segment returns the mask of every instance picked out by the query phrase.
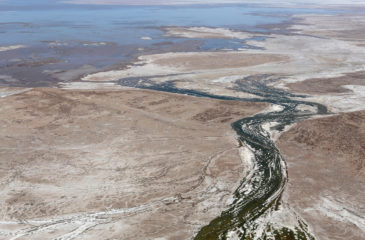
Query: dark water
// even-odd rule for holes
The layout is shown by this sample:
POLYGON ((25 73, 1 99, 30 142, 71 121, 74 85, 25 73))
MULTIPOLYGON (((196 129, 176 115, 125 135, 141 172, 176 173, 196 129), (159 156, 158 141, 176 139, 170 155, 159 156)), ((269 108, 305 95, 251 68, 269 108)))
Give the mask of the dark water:
MULTIPOLYGON (((273 128, 281 132, 287 126, 315 115, 324 114, 328 113, 327 108, 320 104, 305 101, 291 100, 292 94, 286 93, 266 86, 264 81, 255 81, 253 88, 246 92, 250 92, 257 95, 265 97, 268 102, 272 102, 283 107, 283 110, 277 112, 261 113, 249 118, 245 118, 233 123, 232 127, 236 132, 242 144, 250 147, 253 151, 255 158, 256 171, 250 179, 243 179, 240 185, 234 193, 235 200, 228 209, 202 229, 194 239, 226 239, 228 232, 234 230, 240 230, 239 238, 244 239, 254 239, 257 227, 255 220, 268 211, 273 212, 279 207, 281 203, 280 199, 287 180, 285 162, 270 136, 261 126, 265 123, 270 123, 275 122, 279 123, 273 128), (314 112, 297 110, 298 105, 303 105, 314 107, 314 112), (245 190, 246 185, 251 185, 251 191, 247 193, 245 190), (255 85, 261 85, 258 89, 255 85)), ((295 229, 274 229, 269 225, 266 226, 266 231, 260 239, 265 239, 273 235, 275 239, 287 239, 293 240, 297 239, 310 240, 315 238, 308 233, 306 225, 303 221, 299 220, 295 229)), ((238 89, 243 82, 237 81, 238 89)), ((248 81, 244 81, 245 88, 248 81)))
MULTIPOLYGON (((198 240, 219 239, 226 239, 229 232, 240 230, 240 239, 254 239, 257 227, 255 220, 267 212, 275 211, 281 204, 280 198, 285 186, 287 180, 287 176, 285 163, 279 151, 270 136, 270 134, 263 129, 262 125, 266 123, 277 122, 274 130, 282 131, 287 126, 315 115, 328 114, 327 108, 321 104, 305 101, 305 96, 296 95, 267 86, 270 83, 279 80, 277 77, 265 74, 252 76, 236 81, 234 90, 250 93, 262 98, 247 99, 216 95, 194 90, 176 88, 174 82, 155 84, 147 78, 130 78, 121 80, 120 84, 125 86, 169 92, 194 96, 225 100, 261 102, 268 102, 282 106, 283 110, 275 112, 260 113, 252 117, 245 118, 232 123, 232 127, 237 133, 240 143, 251 148, 255 156, 256 171, 250 179, 243 179, 234 193, 234 202, 219 216, 201 229, 194 239, 198 240), (299 105, 309 106, 311 110, 304 111, 297 109, 299 105), (301 98, 304 100, 292 100, 291 97, 301 98), (251 187, 251 191, 247 192, 247 185, 251 187)), ((273 229, 270 225, 266 226, 267 232, 259 239, 268 239, 269 234, 277 240, 285 239, 290 240, 302 239, 303 240, 311 240, 315 238, 308 233, 306 224, 302 220, 298 220, 297 226, 294 230, 286 228, 280 229, 273 229)))

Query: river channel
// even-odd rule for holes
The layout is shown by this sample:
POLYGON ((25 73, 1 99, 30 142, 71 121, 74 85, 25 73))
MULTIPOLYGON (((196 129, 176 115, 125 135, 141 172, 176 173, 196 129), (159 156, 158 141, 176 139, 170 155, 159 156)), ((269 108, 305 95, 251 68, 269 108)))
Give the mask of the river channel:
POLYGON ((201 97, 236 101, 267 102, 277 107, 272 111, 262 112, 254 116, 242 119, 231 124, 235 131, 241 147, 249 149, 254 154, 254 171, 243 179, 234 193, 234 200, 226 210, 199 231, 194 239, 198 240, 219 239, 229 239, 232 231, 241 239, 283 239, 287 240, 301 239, 305 240, 314 239, 308 231, 305 223, 299 220, 294 229, 284 228, 278 229, 268 225, 264 227, 265 231, 256 236, 260 223, 256 221, 265 213, 277 210, 281 204, 281 196, 287 181, 287 171, 285 162, 265 125, 271 126, 270 131, 282 131, 288 126, 316 115, 324 115, 329 113, 326 107, 317 103, 305 101, 305 96, 292 94, 269 86, 271 82, 279 81, 277 77, 270 75, 255 75, 236 81, 233 90, 249 93, 257 96, 257 98, 239 98, 228 96, 215 95, 194 90, 176 88, 174 82, 168 82, 156 84, 147 78, 134 78, 122 79, 119 83, 124 86, 155 90, 201 97))

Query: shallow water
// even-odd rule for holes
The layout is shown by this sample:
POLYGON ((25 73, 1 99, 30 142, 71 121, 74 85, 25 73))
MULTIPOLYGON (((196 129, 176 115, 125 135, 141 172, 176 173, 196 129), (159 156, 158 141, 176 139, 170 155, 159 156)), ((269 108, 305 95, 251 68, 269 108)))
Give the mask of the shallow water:
POLYGON ((35 44, 45 41, 106 41, 126 45, 130 44, 149 45, 167 39, 159 28, 165 26, 193 26, 226 27, 237 29, 253 29, 256 25, 269 24, 277 24, 289 19, 286 14, 325 11, 323 10, 293 9, 286 8, 282 9, 276 8, 255 7, 247 5, 179 6, 102 6, 64 4, 59 1, 33 0, 7 0, 0 3, 0 28, 1 36, 0 45, 13 44, 35 44), (142 40, 143 36, 151 36, 154 40, 150 41, 142 40))
MULTIPOLYGON (((156 6, 137 6, 79 5, 65 4, 58 0, 2 0, 0 4, 0 46, 19 45, 25 45, 28 49, 21 49, 8 52, 0 52, 0 74, 9 75, 20 80, 14 85, 41 86, 48 82, 56 82, 60 80, 46 74, 50 70, 65 70, 74 69, 84 65, 91 65, 99 69, 115 64, 127 63, 139 55, 162 52, 197 51, 213 51, 225 49, 237 50, 252 47, 245 44, 242 39, 187 39, 166 36, 162 28, 168 26, 194 26, 223 27, 238 30, 251 30, 259 32, 268 31, 262 26, 268 24, 279 24, 290 19, 290 14, 314 12, 328 12, 324 10, 280 8, 272 8, 249 5, 222 5, 156 6), (33 83, 34 79, 42 79, 37 84, 33 83), (21 74, 24 70, 28 74, 21 74), (48 64, 50 59, 53 64, 48 64), (23 68, 25 61, 26 69, 23 68)), ((5 83, 0 80, 0 85, 10 85, 14 83, 5 83)))

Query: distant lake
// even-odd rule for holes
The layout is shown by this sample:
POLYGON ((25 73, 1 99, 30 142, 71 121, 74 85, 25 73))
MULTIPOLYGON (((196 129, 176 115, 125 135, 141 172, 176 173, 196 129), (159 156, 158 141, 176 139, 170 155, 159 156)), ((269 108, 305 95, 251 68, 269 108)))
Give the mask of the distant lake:
POLYGON ((68 41, 72 40, 91 41, 111 41, 120 44, 139 44, 144 45, 166 40, 159 28, 165 26, 192 26, 225 27, 236 29, 245 29, 252 30, 258 25, 279 23, 289 19, 282 15, 298 13, 321 12, 326 10, 278 8, 255 7, 247 5, 226 5, 204 6, 200 5, 180 6, 128 6, 80 5, 64 4, 59 1, 45 0, 6 0, 0 3, 0 44, 36 44, 42 41, 68 41), (145 36, 151 36, 154 40, 148 42, 140 39, 145 36))
MULTIPOLYGON (((330 11, 317 9, 272 8, 239 4, 166 6, 80 5, 66 4, 56 0, 0 0, 0 46, 23 45, 27 48, 9 51, 0 52, 0 75, 12 76, 21 82, 21 86, 37 79, 37 85, 46 85, 51 81, 60 81, 49 75, 50 71, 54 72, 79 68, 84 65, 93 66, 100 69, 115 64, 125 64, 140 55, 164 52, 195 51, 211 51, 227 49, 251 48, 241 39, 189 39, 166 36, 162 28, 168 26, 193 26, 222 27, 237 30, 243 30, 254 31, 258 33, 268 31, 262 26, 269 24, 279 24, 289 20, 292 14, 303 13, 321 13, 330 11)), ((6 81, 0 79, 0 85, 7 85, 6 81)), ((263 39, 257 36, 257 40, 263 39)))

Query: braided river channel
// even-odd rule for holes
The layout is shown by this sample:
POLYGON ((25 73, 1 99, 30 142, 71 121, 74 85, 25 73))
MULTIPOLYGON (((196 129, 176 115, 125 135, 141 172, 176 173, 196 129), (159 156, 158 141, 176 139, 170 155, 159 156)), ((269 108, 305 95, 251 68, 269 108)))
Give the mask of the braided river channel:
POLYGON ((232 127, 236 133, 240 146, 247 149, 252 153, 253 165, 252 171, 242 180, 234 193, 234 200, 226 210, 199 231, 193 239, 197 240, 220 239, 230 239, 232 235, 240 239, 300 239, 307 240, 315 238, 308 232, 307 225, 299 218, 294 228, 280 227, 274 227, 270 222, 263 223, 259 220, 264 215, 279 209, 282 203, 281 197, 287 181, 287 172, 285 162, 271 136, 270 131, 282 131, 287 127, 299 121, 307 119, 313 116, 329 114, 327 108, 321 104, 305 101, 305 96, 292 94, 269 86, 273 82, 280 79, 271 75, 255 75, 236 81, 233 90, 249 93, 258 97, 256 98, 239 98, 227 96, 220 96, 194 90, 176 88, 174 82, 168 82, 157 84, 146 78, 132 78, 120 80, 120 85, 190 95, 198 97, 205 97, 217 99, 237 101, 267 102, 275 106, 272 111, 266 111, 250 117, 232 123, 232 127), (264 126, 271 126, 269 130, 264 126))

